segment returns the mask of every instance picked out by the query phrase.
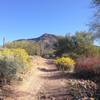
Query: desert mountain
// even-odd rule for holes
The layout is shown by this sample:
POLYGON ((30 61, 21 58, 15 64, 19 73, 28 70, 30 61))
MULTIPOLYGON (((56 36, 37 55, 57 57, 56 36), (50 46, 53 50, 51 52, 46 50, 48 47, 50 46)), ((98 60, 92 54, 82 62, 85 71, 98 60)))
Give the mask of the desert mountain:
POLYGON ((57 41, 58 40, 56 35, 46 33, 41 36, 36 38, 27 39, 23 39, 17 40, 15 41, 26 41, 35 42, 41 44, 42 47, 47 50, 52 50, 54 47, 54 45, 57 41))

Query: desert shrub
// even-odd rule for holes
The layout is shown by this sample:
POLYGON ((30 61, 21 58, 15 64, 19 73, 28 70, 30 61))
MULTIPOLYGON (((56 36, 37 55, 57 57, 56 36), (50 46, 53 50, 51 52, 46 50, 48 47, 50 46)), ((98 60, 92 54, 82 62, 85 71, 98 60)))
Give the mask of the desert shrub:
POLYGON ((9 43, 5 44, 5 47, 10 49, 14 48, 14 49, 18 48, 25 49, 26 52, 30 55, 34 55, 38 54, 39 50, 40 52, 39 44, 38 43, 34 43, 30 41, 26 41, 22 40, 24 41, 16 41, 9 43))
POLYGON ((45 48, 44 52, 45 51, 43 55, 41 56, 48 59, 49 58, 54 58, 56 56, 54 54, 55 50, 46 50, 45 48))
POLYGON ((18 58, 19 59, 24 63, 27 65, 28 63, 29 65, 29 59, 30 61, 29 56, 25 50, 23 49, 18 48, 16 49, 4 49, 0 51, 0 55, 3 56, 13 56, 14 58, 18 58))
POLYGON ((79 75, 83 77, 90 78, 94 76, 95 75, 96 75, 100 74, 100 58, 98 57, 82 57, 77 59, 75 70, 77 74, 78 72, 79 75))
POLYGON ((56 55, 59 56, 60 56, 65 53, 69 54, 71 57, 77 58, 77 56, 86 55, 93 55, 91 54, 95 55, 95 54, 98 50, 97 51, 98 48, 93 45, 93 37, 91 33, 87 32, 76 32, 75 35, 69 35, 62 37, 58 38, 58 41, 56 45, 55 44, 56 51, 56 55), (89 51, 92 50, 92 52, 89 51))
POLYGON ((72 53, 63 53, 62 56, 65 57, 70 57, 74 59, 80 58, 78 57, 80 56, 75 53, 71 52, 72 53))
POLYGON ((0 51, 0 75, 2 75, 8 80, 18 79, 21 75, 22 73, 26 71, 29 67, 30 65, 31 67, 31 62, 28 55, 24 49, 4 49, 0 51))
POLYGON ((74 69, 75 61, 69 57, 60 57, 62 58, 58 58, 54 60, 54 62, 57 66, 59 70, 60 70, 67 71, 65 70, 69 71, 73 71, 74 69))
POLYGON ((20 70, 21 68, 18 67, 21 66, 19 67, 24 67, 20 60, 12 57, 10 57, 4 56, 6 57, 3 56, 1 57, 0 58, 0 75, 3 75, 5 78, 10 79, 15 78, 17 72, 22 70, 20 70))

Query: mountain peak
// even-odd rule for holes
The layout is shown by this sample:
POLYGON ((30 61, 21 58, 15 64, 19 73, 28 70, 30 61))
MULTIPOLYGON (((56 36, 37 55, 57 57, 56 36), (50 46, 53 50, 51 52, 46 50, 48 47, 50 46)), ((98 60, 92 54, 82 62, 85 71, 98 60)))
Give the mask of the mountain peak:
POLYGON ((41 36, 47 36, 52 34, 45 33, 41 36))
POLYGON ((44 48, 49 50, 53 49, 54 45, 57 41, 58 38, 56 38, 58 37, 52 34, 45 33, 41 36, 36 38, 26 39, 16 40, 19 41, 28 41, 40 43, 44 45, 44 48))
POLYGON ((45 33, 41 36, 39 37, 43 37, 54 36, 55 38, 55 35, 47 33, 45 33))

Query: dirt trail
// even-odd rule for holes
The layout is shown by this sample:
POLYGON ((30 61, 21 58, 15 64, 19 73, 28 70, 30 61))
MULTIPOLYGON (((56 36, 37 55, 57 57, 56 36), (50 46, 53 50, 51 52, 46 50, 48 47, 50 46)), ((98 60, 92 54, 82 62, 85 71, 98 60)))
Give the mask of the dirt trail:
POLYGON ((34 57, 33 60, 33 67, 28 77, 20 86, 16 86, 15 89, 10 91, 9 94, 9 98, 4 99, 7 100, 29 100, 27 99, 32 100, 64 100, 66 93, 66 88, 65 90, 66 83, 65 85, 64 79, 59 71, 57 71, 57 69, 51 62, 51 60, 49 60, 39 57, 34 57))

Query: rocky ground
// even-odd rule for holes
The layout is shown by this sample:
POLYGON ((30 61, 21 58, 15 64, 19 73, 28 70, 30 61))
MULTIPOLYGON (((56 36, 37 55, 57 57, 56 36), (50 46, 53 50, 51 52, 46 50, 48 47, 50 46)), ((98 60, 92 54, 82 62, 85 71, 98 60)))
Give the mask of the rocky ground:
MULTIPOLYGON (((51 60, 46 59, 39 57, 34 57, 33 60, 33 66, 30 72, 31 73, 28 73, 27 77, 23 82, 22 84, 18 85, 10 86, 12 87, 8 86, 3 87, 3 91, 0 92, 3 94, 0 94, 1 95, 5 95, 3 97, 3 99, 0 99, 1 100, 35 100, 95 100, 94 97, 95 97, 96 89, 98 88, 96 84, 93 82, 89 80, 85 80, 75 79, 73 75, 70 72, 69 74, 67 73, 63 74, 62 72, 58 71, 55 65, 53 64, 52 64, 51 60)), ((99 100, 98 98, 97 100, 99 100)))

